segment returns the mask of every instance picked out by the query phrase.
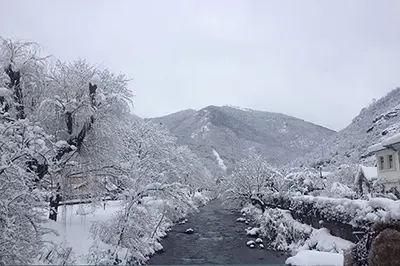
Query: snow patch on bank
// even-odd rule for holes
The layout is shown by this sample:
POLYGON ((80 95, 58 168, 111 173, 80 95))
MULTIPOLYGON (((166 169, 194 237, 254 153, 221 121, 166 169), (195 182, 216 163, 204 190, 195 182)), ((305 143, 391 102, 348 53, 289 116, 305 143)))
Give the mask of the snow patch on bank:
POLYGON ((285 263, 290 265, 303 266, 342 266, 344 262, 344 259, 342 254, 333 253, 316 251, 308 250, 304 250, 306 251, 301 251, 294 256, 287 259, 285 263))
POLYGON ((226 171, 227 169, 226 165, 224 163, 223 159, 222 159, 217 151, 213 149, 213 153, 216 158, 217 162, 219 166, 222 170, 226 171))
POLYGON ((349 249, 353 244, 353 243, 347 240, 331 235, 329 230, 325 228, 319 229, 314 229, 309 239, 305 243, 299 250, 308 250, 313 248, 319 251, 330 252, 341 253, 345 250, 349 249))
POLYGON ((329 230, 325 228, 316 229, 306 224, 302 224, 293 218, 289 211, 278 209, 267 209, 264 213, 253 205, 249 205, 241 210, 252 218, 260 225, 260 236, 268 240, 267 246, 275 250, 290 251, 296 256, 287 259, 286 264, 297 265, 301 266, 304 265, 343 265, 343 252, 351 247, 353 243, 338 237, 331 235, 329 230))

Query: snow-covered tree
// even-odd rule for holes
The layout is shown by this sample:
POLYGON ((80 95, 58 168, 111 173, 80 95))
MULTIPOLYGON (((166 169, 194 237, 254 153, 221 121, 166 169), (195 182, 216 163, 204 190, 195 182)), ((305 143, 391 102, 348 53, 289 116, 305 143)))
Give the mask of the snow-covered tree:
POLYGON ((158 231, 162 222, 171 223, 184 216, 190 209, 195 210, 196 208, 191 201, 188 187, 178 183, 166 184, 156 183, 152 183, 142 188, 140 191, 131 192, 132 197, 126 201, 120 211, 115 214, 113 218, 105 222, 99 222, 94 225, 91 230, 95 239, 111 246, 107 252, 98 247, 92 250, 92 254, 97 254, 97 256, 91 256, 89 263, 99 264, 112 261, 118 259, 120 263, 131 265, 136 265, 145 262, 148 254, 152 254, 157 248, 157 242, 160 238, 158 231))
POLYGON ((288 195, 307 195, 315 191, 321 190, 325 188, 324 179, 320 175, 319 171, 312 168, 294 168, 296 169, 291 169, 287 171, 287 173, 282 180, 280 189, 279 189, 281 193, 288 195))
POLYGON ((40 48, 38 44, 31 42, 23 42, 0 38, 0 87, 6 87, 9 91, 8 96, 0 93, 0 114, 8 114, 18 119, 29 118, 33 121, 31 116, 32 112, 39 104, 38 99, 43 96, 43 90, 45 82, 44 78, 46 58, 39 57, 40 48))
MULTIPOLYGON (((99 263, 99 259, 113 259, 117 262, 121 250, 127 251, 124 262, 131 263, 133 259, 142 260, 149 251, 157 249, 160 227, 173 222, 195 209, 193 198, 196 190, 212 188, 213 178, 197 157, 185 146, 177 146, 176 139, 162 126, 135 119, 130 115, 131 93, 127 86, 128 80, 122 75, 115 75, 109 71, 94 67, 83 60, 67 63, 39 57, 39 48, 35 43, 18 42, 1 39, 0 48, 0 164, 0 228, 1 239, 0 264, 8 263, 25 264, 37 256, 43 245, 42 236, 46 232, 41 225, 45 217, 46 206, 50 202, 50 219, 57 220, 59 201, 87 197, 93 200, 110 194, 111 189, 123 202, 121 209, 109 222, 96 224, 92 230, 95 238, 113 248, 109 250, 94 248, 90 262, 99 263), (77 193, 76 180, 87 186, 86 194, 77 193)), ((70 247, 57 246, 45 256, 48 263, 73 261, 70 247), (52 256, 61 252, 60 256, 52 256)))
POLYGON ((262 198, 278 191, 280 179, 282 178, 281 173, 267 164, 263 158, 257 154, 251 153, 248 157, 239 162, 232 170, 231 174, 224 178, 220 185, 221 197, 226 204, 241 205, 252 200, 260 203, 263 208, 262 198))
POLYGON ((36 161, 44 161, 48 160, 49 149, 45 146, 49 138, 40 127, 26 120, 12 120, 0 114, 0 225, 0 264, 27 264, 31 262, 39 252, 43 244, 42 235, 47 232, 42 226, 42 224, 45 218, 44 195, 38 184, 38 172, 36 161))
POLYGON ((97 248, 93 250, 90 263, 108 262, 117 258, 124 263, 133 263, 133 260, 144 261, 146 255, 154 251, 154 244, 158 239, 158 228, 162 222, 173 222, 182 217, 189 211, 195 209, 192 199, 194 189, 203 188, 210 188, 208 183, 212 177, 187 147, 176 146, 176 140, 169 132, 159 125, 131 118, 126 121, 127 126, 125 131, 119 133, 123 138, 125 149, 121 149, 121 162, 118 168, 118 177, 113 179, 113 183, 122 189, 120 196, 124 203, 122 209, 109 221, 102 223, 97 223, 92 229, 93 234, 97 240, 106 243, 112 247, 109 252, 97 248), (155 204, 149 204, 150 200, 155 204))
POLYGON ((104 189, 101 184, 103 178, 112 174, 114 166, 118 163, 119 153, 123 144, 119 136, 114 135, 122 127, 126 126, 121 121, 123 117, 129 115, 129 109, 131 93, 127 88, 127 79, 122 75, 115 75, 108 71, 95 68, 81 59, 71 64, 58 61, 50 68, 45 91, 47 96, 41 101, 37 111, 37 115, 46 131, 54 136, 58 150, 55 156, 60 169, 57 175, 59 186, 59 196, 54 204, 56 209, 61 196, 65 198, 72 193, 71 180, 82 179, 81 183, 89 187, 90 196, 102 196, 104 189))

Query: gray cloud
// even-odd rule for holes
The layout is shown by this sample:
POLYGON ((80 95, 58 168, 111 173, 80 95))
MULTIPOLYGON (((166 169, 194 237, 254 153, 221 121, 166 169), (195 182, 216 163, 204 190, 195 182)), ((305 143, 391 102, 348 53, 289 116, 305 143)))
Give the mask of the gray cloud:
POLYGON ((229 0, 177 1, 100 1, 96 0, 44 1, 0 1, 0 35, 35 41, 43 45, 45 53, 50 53, 64 60, 73 60, 79 57, 86 58, 91 62, 125 74, 134 79, 130 85, 135 95, 135 113, 143 117, 159 116, 186 108, 201 108, 211 104, 218 105, 230 104, 254 109, 285 113, 336 129, 344 128, 358 112, 375 98, 380 98, 399 84, 400 54, 400 17, 397 12, 400 8, 400 2, 396 0, 378 1, 371 0, 305 1, 229 0))

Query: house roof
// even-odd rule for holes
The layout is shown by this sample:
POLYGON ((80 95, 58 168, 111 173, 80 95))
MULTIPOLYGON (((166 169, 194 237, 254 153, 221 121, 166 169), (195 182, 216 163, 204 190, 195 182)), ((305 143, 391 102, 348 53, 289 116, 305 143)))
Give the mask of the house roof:
POLYGON ((377 143, 379 144, 375 144, 369 147, 368 148, 367 152, 368 154, 377 152, 378 151, 383 150, 386 148, 381 144, 383 143, 377 143))
POLYGON ((399 143, 400 143, 400 133, 398 134, 397 134, 391 137, 387 138, 384 140, 383 140, 381 144, 384 146, 388 146, 393 145, 399 143))
POLYGON ((381 142, 373 145, 368 148, 367 153, 369 154, 377 152, 385 149, 395 144, 396 144, 400 143, 400 133, 388 138, 387 138, 381 142))
POLYGON ((377 167, 369 167, 361 165, 360 165, 357 172, 355 179, 355 182, 357 182, 361 179, 359 178, 364 178, 368 181, 373 181, 378 179, 378 174, 377 167))

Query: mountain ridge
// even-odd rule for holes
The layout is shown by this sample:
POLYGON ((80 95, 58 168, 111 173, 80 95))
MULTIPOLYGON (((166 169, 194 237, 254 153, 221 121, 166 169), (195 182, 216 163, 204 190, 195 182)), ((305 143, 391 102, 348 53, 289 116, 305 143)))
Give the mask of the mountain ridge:
POLYGON ((295 160, 291 165, 299 165, 315 167, 320 166, 333 170, 343 164, 362 164, 374 166, 375 161, 374 156, 367 156, 367 148, 375 143, 380 142, 384 139, 400 132, 400 88, 396 88, 378 100, 373 102, 366 107, 362 109, 358 115, 352 119, 351 123, 343 129, 337 132, 333 138, 321 144, 303 158, 295 160))
POLYGON ((221 159, 228 168, 247 155, 250 149, 254 149, 268 160, 272 165, 281 165, 288 162, 305 153, 311 151, 314 146, 334 135, 335 131, 319 125, 294 117, 285 114, 261 111, 228 106, 220 106, 210 105, 197 111, 189 109, 161 117, 146 119, 156 123, 160 123, 167 127, 178 139, 178 143, 188 145, 190 149, 204 159, 205 164, 216 171, 221 167, 221 159))

